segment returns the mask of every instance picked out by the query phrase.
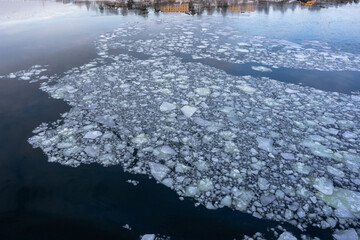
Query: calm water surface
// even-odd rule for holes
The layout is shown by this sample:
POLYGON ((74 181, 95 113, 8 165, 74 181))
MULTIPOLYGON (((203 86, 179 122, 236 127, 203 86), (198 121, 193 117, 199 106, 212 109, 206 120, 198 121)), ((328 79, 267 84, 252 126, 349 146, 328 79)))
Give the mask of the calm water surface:
MULTIPOLYGON (((191 199, 179 200, 177 194, 144 175, 132 175, 124 172, 120 166, 104 167, 95 164, 73 168, 53 163, 48 163, 40 149, 34 149, 27 143, 27 139, 32 136, 32 130, 41 123, 54 121, 70 108, 63 101, 51 99, 47 94, 39 90, 39 84, 3 78, 0 83, 0 239, 136 239, 143 233, 153 233, 168 236, 172 239, 234 239, 260 232, 267 238, 275 238, 271 229, 280 225, 298 236, 303 232, 289 224, 258 219, 250 215, 228 209, 208 210, 202 206, 196 207, 191 199), (137 186, 126 183, 129 178, 140 182, 137 186), (126 223, 132 227, 132 231, 122 228, 126 223)), ((147 15, 139 15, 135 12, 122 9, 100 11, 96 4, 65 4, 58 2, 34 1, 0 1, 0 75, 28 68, 36 64, 48 65, 47 75, 60 74, 73 67, 87 63, 97 55, 92 41, 102 33, 109 32, 123 22, 146 22, 155 19, 165 19, 169 21, 174 17, 199 18, 222 16, 225 24, 228 19, 239 19, 238 25, 232 26, 249 35, 283 39, 300 43, 305 40, 314 40, 331 43, 344 51, 360 53, 360 25, 360 7, 354 4, 325 8, 300 8, 297 4, 268 6, 259 5, 256 11, 242 13, 226 12, 217 10, 192 16, 181 13, 155 13, 150 9, 147 15)), ((196 61, 225 70, 228 74, 266 76, 281 81, 305 85, 328 91, 336 91, 350 94, 360 90, 360 74, 356 72, 326 72, 280 68, 270 73, 259 73, 251 69, 252 64, 231 64, 213 60, 194 60, 186 55, 181 55, 184 61, 196 61)), ((329 239, 332 231, 310 228, 304 233, 324 239, 329 239)))

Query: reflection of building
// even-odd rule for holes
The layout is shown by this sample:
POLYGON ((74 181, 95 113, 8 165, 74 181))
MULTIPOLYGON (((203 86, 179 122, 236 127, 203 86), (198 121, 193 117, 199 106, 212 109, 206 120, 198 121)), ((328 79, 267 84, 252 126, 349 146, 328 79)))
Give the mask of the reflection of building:
POLYGON ((256 5, 254 4, 243 4, 239 5, 233 5, 228 7, 227 10, 233 12, 246 12, 255 11, 256 9, 256 5))
POLYGON ((177 4, 173 5, 165 5, 160 7, 160 11, 165 12, 185 12, 189 11, 189 4, 177 4))

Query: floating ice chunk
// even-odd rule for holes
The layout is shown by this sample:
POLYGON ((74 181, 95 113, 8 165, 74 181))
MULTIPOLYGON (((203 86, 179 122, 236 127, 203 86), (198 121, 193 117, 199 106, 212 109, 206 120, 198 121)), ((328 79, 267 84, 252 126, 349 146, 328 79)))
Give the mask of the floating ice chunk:
POLYGON ((152 162, 149 162, 150 171, 153 176, 156 180, 161 181, 170 171, 171 170, 167 167, 161 164, 152 162))
POLYGON ((256 89, 251 87, 247 85, 238 85, 235 87, 242 91, 249 94, 254 94, 252 93, 256 92, 256 89))
POLYGON ((256 71, 267 72, 272 72, 271 68, 269 68, 262 66, 252 66, 251 68, 256 71))
POLYGON ((322 157, 334 158, 332 150, 317 142, 315 142, 312 140, 305 140, 300 144, 307 147, 310 149, 311 153, 317 156, 322 157))
POLYGON ((279 236, 278 240, 297 240, 297 238, 293 236, 290 232, 284 232, 279 236))
POLYGON ((231 140, 235 138, 236 138, 236 136, 233 132, 229 131, 222 131, 218 134, 224 139, 227 140, 231 140))
POLYGON ((12 79, 17 77, 16 76, 14 73, 13 73, 11 73, 7 76, 12 79))
POLYGON ((181 110, 186 117, 190 118, 197 110, 197 108, 192 106, 186 105, 185 107, 184 105, 181 109, 181 110))
POLYGON ((89 131, 91 132, 87 132, 83 138, 88 139, 95 139, 103 135, 102 134, 100 131, 89 131))
POLYGON ((228 153, 238 152, 238 149, 235 143, 231 141, 227 141, 226 140, 225 145, 224 151, 228 153))
POLYGON ((208 169, 208 165, 205 161, 199 160, 195 162, 194 163, 194 164, 199 171, 207 171, 208 169))
POLYGON ((302 174, 306 174, 306 175, 310 173, 312 169, 312 168, 308 166, 303 163, 299 162, 295 163, 293 166, 294 170, 302 174))
POLYGON ((248 53, 250 51, 248 49, 238 48, 234 49, 238 52, 244 53, 248 53))
POLYGON ((23 80, 27 81, 31 79, 31 78, 27 76, 23 76, 19 78, 22 80, 23 80))
POLYGON ((129 224, 126 224, 122 226, 125 230, 126 229, 131 230, 132 229, 129 224))
POLYGON ((286 88, 285 91, 286 92, 291 94, 296 93, 300 92, 299 91, 288 88, 286 88))
POLYGON ((185 165, 181 163, 177 163, 175 169, 176 172, 180 173, 184 173, 188 171, 189 169, 190 171, 190 167, 185 165))
POLYGON ((324 116, 322 116, 318 118, 319 121, 325 125, 335 124, 336 120, 336 119, 330 117, 324 116))
POLYGON ((272 152, 273 148, 273 140, 271 139, 269 139, 261 137, 257 137, 256 139, 258 143, 258 147, 263 150, 270 152, 272 152))
POLYGON ((339 177, 343 177, 345 176, 344 172, 338 169, 331 166, 327 166, 327 171, 332 174, 339 177))
POLYGON ((333 193, 332 195, 327 195, 320 193, 319 192, 316 196, 331 206, 335 208, 339 208, 343 207, 353 213, 360 213, 360 192, 353 191, 345 189, 338 188, 334 188, 333 193))
POLYGON ((254 197, 254 193, 252 191, 244 190, 240 190, 240 191, 234 199, 235 208, 241 211, 247 210, 246 209, 250 202, 253 198, 254 197))
POLYGON ((202 96, 206 96, 210 95, 211 92, 209 88, 197 88, 196 90, 195 88, 195 92, 199 95, 202 96))
POLYGON ((275 195, 271 194, 266 194, 265 196, 265 194, 261 196, 260 199, 262 205, 265 206, 266 206, 271 203, 275 200, 275 195))
POLYGON ((149 140, 147 136, 143 133, 141 134, 140 134, 132 139, 132 141, 134 144, 141 145, 148 143, 149 140))
POLYGON ((137 186, 139 183, 139 181, 133 180, 129 180, 131 179, 127 180, 126 182, 131 184, 135 186, 137 186))
POLYGON ((61 142, 57 144, 57 148, 62 149, 67 148, 71 148, 69 147, 73 146, 73 143, 65 142, 61 142))
POLYGON ((204 179, 203 179, 198 182, 198 189, 201 191, 205 192, 209 191, 213 189, 213 185, 212 181, 208 178, 204 179))
POLYGON ((193 120, 195 123, 201 126, 205 127, 211 125, 211 122, 203 119, 202 118, 194 117, 193 120))
POLYGON ((141 239, 142 240, 155 240, 155 234, 146 234, 142 236, 141 239))
POLYGON ((189 185, 188 187, 187 185, 185 192, 186 196, 196 196, 199 192, 199 191, 198 187, 197 187, 193 185, 189 185))
POLYGON ((166 186, 170 188, 174 185, 173 184, 174 180, 171 178, 167 178, 163 180, 162 183, 166 186))
POLYGON ((352 100, 356 101, 360 101, 360 95, 352 95, 351 98, 352 100))
POLYGON ((284 159, 289 160, 291 160, 295 159, 294 155, 291 153, 281 153, 281 155, 284 159))
POLYGON ((107 80, 111 82, 115 82, 116 81, 116 77, 112 76, 109 76, 108 75, 107 80))
POLYGON ((111 127, 115 127, 115 123, 112 117, 108 115, 103 115, 105 116, 97 116, 95 119, 95 121, 104 125, 111 127))
POLYGON ((172 104, 167 102, 163 102, 160 107, 160 111, 164 112, 167 111, 171 111, 176 109, 176 105, 174 104, 172 104))
POLYGON ((318 177, 320 178, 315 178, 313 181, 313 187, 322 193, 326 195, 330 195, 333 194, 334 186, 333 187, 333 182, 331 180, 324 177, 318 177))
POLYGON ((336 208, 334 212, 336 217, 341 218, 353 218, 354 216, 348 209, 343 206, 339 206, 341 207, 336 208))
POLYGON ((160 150, 162 153, 170 155, 175 155, 176 153, 170 146, 164 145, 166 146, 162 146, 160 150))
POLYGON ((238 45, 242 47, 251 47, 251 44, 244 42, 239 42, 238 45))
POLYGON ((153 154, 158 157, 161 158, 165 159, 170 157, 174 155, 176 155, 176 153, 170 146, 166 145, 164 146, 162 146, 153 150, 153 154))
POLYGON ((241 178, 242 176, 239 170, 237 169, 232 169, 229 174, 230 177, 235 178, 241 178))
POLYGON ((336 231, 333 235, 333 237, 337 240, 359 240, 357 232, 352 228, 351 228, 346 230, 342 230, 336 231))
POLYGON ((232 203, 231 197, 229 196, 224 196, 226 197, 222 198, 220 204, 224 205, 225 206, 230 207, 232 203))
POLYGON ((258 185, 261 191, 262 190, 266 190, 268 189, 270 185, 268 181, 264 178, 259 178, 258 181, 258 185))
POLYGON ((353 139, 357 138, 357 134, 356 134, 352 132, 346 131, 345 134, 344 132, 342 136, 345 138, 353 138, 353 139))
POLYGON ((95 148, 91 146, 87 146, 86 148, 85 146, 84 152, 90 157, 97 157, 99 154, 99 149, 95 149, 95 148))

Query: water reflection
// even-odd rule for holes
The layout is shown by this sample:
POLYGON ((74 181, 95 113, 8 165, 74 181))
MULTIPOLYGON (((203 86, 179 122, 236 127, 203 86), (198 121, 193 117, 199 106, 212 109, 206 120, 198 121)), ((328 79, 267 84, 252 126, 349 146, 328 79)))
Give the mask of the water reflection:
POLYGON ((146 15, 149 11, 160 12, 177 12, 195 15, 207 14, 210 15, 216 12, 220 13, 224 15, 228 14, 252 12, 256 11, 268 14, 270 10, 275 11, 285 12, 289 10, 292 11, 298 7, 305 7, 312 11, 317 11, 330 6, 335 6, 346 4, 358 3, 360 0, 318 0, 310 6, 306 6, 299 1, 267 2, 260 2, 232 0, 134 0, 100 1, 81 1, 63 0, 58 2, 68 3, 71 2, 81 7, 84 6, 90 11, 94 11, 109 15, 115 15, 119 14, 123 15, 127 15, 129 10, 133 11, 135 14, 146 15))

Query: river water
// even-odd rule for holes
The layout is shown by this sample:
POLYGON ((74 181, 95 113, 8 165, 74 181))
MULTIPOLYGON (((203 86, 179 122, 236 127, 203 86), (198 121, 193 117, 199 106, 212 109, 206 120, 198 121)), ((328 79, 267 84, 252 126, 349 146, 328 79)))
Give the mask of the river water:
MULTIPOLYGON (((259 233, 266 239, 276 239, 285 229, 298 238, 302 235, 330 240, 335 228, 314 226, 306 222, 308 228, 299 229, 294 222, 267 216, 260 219, 258 215, 228 207, 213 209, 206 208, 204 200, 195 196, 180 198, 176 191, 156 182, 148 171, 135 171, 122 162, 110 164, 96 160, 79 165, 62 161, 58 163, 48 162, 48 157, 59 156, 59 152, 46 152, 40 143, 35 149, 27 140, 35 135, 32 131, 42 123, 52 123, 68 116, 59 116, 73 108, 84 110, 74 96, 82 91, 92 94, 85 88, 69 95, 55 96, 50 88, 59 81, 71 85, 73 80, 92 79, 91 67, 81 67, 93 62, 97 69, 95 78, 105 78, 112 72, 121 71, 121 64, 128 63, 127 75, 135 74, 143 66, 129 57, 142 61, 170 55, 168 69, 175 63, 188 71, 176 70, 182 75, 199 71, 204 68, 230 80, 247 75, 253 77, 255 82, 250 91, 263 83, 261 79, 274 79, 285 86, 295 86, 296 91, 313 91, 320 90, 319 95, 327 99, 338 93, 345 98, 355 96, 360 90, 359 56, 360 52, 360 6, 356 4, 300 6, 296 3, 286 4, 257 4, 241 8, 218 8, 206 9, 192 15, 181 12, 155 12, 151 7, 146 14, 138 10, 100 8, 96 3, 68 3, 49 1, 24 1, 2 0, 0 4, 0 218, 0 235, 2 239, 73 239, 77 238, 102 239, 137 239, 144 234, 151 233, 161 237, 175 239, 239 239, 259 233), (32 69, 45 69, 39 75, 21 79, 22 74, 34 65, 41 65, 32 69), (29 80, 39 80, 40 76, 53 77, 45 90, 54 98, 39 89, 46 78, 29 83, 29 80), (267 54, 261 55, 243 42, 267 49, 267 54), (125 59, 112 69, 101 71, 119 59, 111 57, 117 55, 125 59), (307 47, 305 60, 298 53, 291 55, 300 46, 307 47), (197 46, 190 46, 184 36, 195 35, 190 41, 195 41, 197 46), (322 54, 331 54, 329 58, 316 59, 322 54), (85 75, 78 75, 74 68, 83 70, 85 75), (210 32, 209 36, 196 34, 201 31, 210 32), (135 180, 139 184, 133 185, 127 180, 135 180), (201 52, 204 44, 208 52, 201 52), (124 228, 125 223, 132 229, 124 228), (185 32, 179 37, 178 32, 185 32)), ((334 177, 334 187, 344 187, 359 192, 359 185, 344 183, 334 177)), ((360 151, 357 136, 345 146, 357 155, 360 151)), ((145 118, 141 126, 163 124, 163 119, 151 123, 145 118)), ((348 178, 359 178, 359 173, 343 170, 348 178)), ((78 116, 76 120, 77 127, 89 124, 78 116)), ((346 226, 359 228, 358 217, 346 226)), ((144 96, 141 89, 133 93, 129 98, 144 96)), ((355 114, 354 125, 359 126, 358 110, 354 109, 355 114)), ((131 113, 123 112, 123 118, 131 118, 136 114, 131 113)), ((94 84, 94 88, 101 89, 101 85, 94 84)), ((45 133, 53 136, 53 129, 45 133)), ((177 192, 183 196, 181 186, 177 192)), ((60 120, 54 128, 61 126, 60 120)), ((127 124, 135 129, 137 125, 127 124)), ((359 134, 355 127, 354 134, 359 134)), ((335 110, 329 106, 330 112, 335 110)))

